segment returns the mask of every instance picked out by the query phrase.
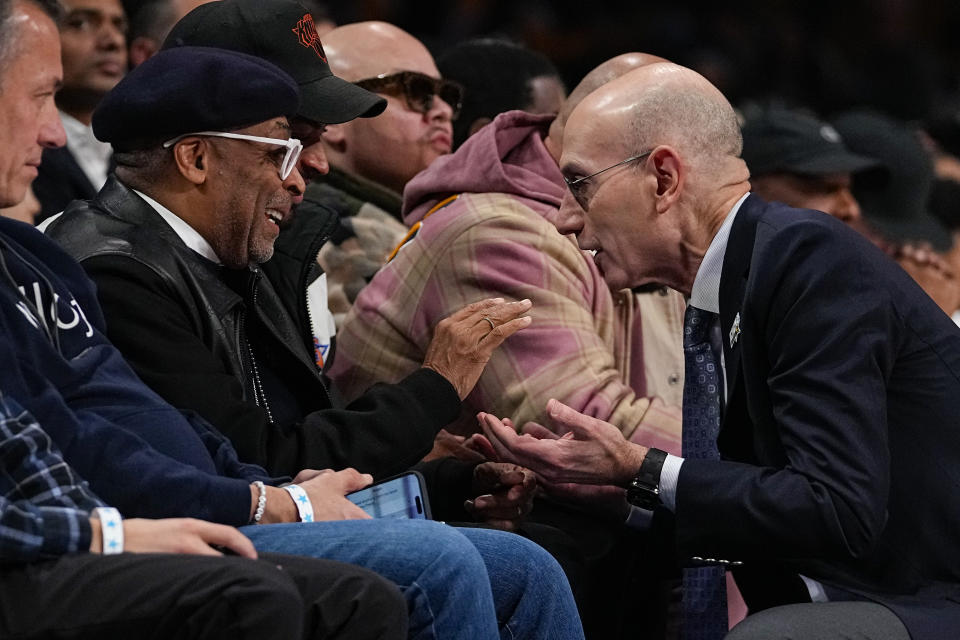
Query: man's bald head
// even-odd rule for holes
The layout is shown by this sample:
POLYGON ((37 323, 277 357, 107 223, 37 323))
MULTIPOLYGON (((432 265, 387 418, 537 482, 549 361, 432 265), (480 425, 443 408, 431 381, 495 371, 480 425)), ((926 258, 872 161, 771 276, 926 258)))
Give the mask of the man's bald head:
POLYGON ((550 128, 547 145, 556 160, 559 160, 559 148, 562 142, 563 130, 570 115, 576 106, 585 98, 599 88, 613 80, 618 78, 635 69, 651 64, 668 61, 656 55, 637 52, 631 52, 619 55, 604 62, 590 71, 570 93, 550 128))
POLYGON ((577 233, 581 248, 596 250, 595 261, 611 288, 663 284, 688 294, 707 246, 733 205, 749 190, 748 171, 740 156, 742 141, 736 113, 721 93, 703 77, 693 71, 671 63, 654 63, 635 69, 601 86, 573 109, 565 127, 560 167, 571 186, 561 205, 558 227, 562 232, 577 233))
POLYGON ((387 23, 372 21, 346 25, 330 31, 324 39, 324 46, 331 68, 335 74, 351 82, 374 81, 372 86, 364 86, 387 99, 386 110, 377 118, 360 118, 346 123, 328 126, 323 136, 326 156, 332 167, 377 183, 399 193, 413 176, 427 167, 439 156, 450 152, 452 143, 452 122, 454 106, 447 103, 437 95, 440 75, 432 57, 424 45, 405 31, 387 23), (428 96, 414 89, 428 88, 428 96))
POLYGON ((353 82, 399 71, 418 71, 434 77, 440 76, 430 52, 419 40, 400 28, 385 22, 368 21, 345 25, 332 30, 323 38, 323 44, 331 69, 336 75, 353 82))
POLYGON ((624 148, 636 153, 660 145, 674 146, 691 165, 701 160, 715 161, 720 158, 738 158, 742 149, 742 138, 736 113, 721 92, 702 76, 690 69, 671 63, 655 63, 633 70, 606 84, 583 100, 571 113, 569 122, 571 126, 589 119, 599 119, 616 127, 615 137, 624 148))

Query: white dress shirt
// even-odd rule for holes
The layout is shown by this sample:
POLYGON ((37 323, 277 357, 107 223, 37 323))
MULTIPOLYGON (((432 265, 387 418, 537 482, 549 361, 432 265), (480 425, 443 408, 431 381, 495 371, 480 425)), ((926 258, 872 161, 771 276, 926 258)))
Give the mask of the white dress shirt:
MULTIPOLYGON (((221 261, 209 243, 200 234, 181 218, 160 203, 138 190, 131 189, 155 210, 189 248, 203 257, 217 264, 221 264, 221 261)), ((64 213, 62 212, 45 220, 36 227, 45 234, 47 228, 64 213)))
MULTIPOLYGON (((719 315, 719 289, 723 264, 731 227, 742 204, 750 194, 747 193, 735 203, 709 245, 696 275, 688 304, 719 315)), ((660 495, 662 503, 671 511, 675 511, 676 491, 680 469, 683 462, 683 458, 668 454, 664 463, 660 480, 660 495)), ((722 352, 719 354, 721 362, 721 369, 724 379, 723 390, 726 395, 728 387, 725 364, 722 352)))
MULTIPOLYGON (((697 271, 688 304, 715 313, 719 313, 719 287, 723 263, 731 226, 741 205, 749 195, 749 192, 735 203, 712 240, 697 271)), ((675 511, 676 489, 683 458, 667 453, 661 472, 659 487, 661 503, 672 511, 675 511)), ((641 529, 649 527, 652 517, 652 512, 632 505, 626 523, 630 528, 641 529)), ((721 370, 724 376, 724 394, 727 388, 725 369, 721 352, 721 370)))
MULTIPOLYGON (((742 204, 750 194, 748 193, 735 203, 712 240, 697 272, 688 304, 719 315, 719 291, 721 275, 731 227, 742 204)), ((680 470, 684 461, 684 458, 667 454, 661 473, 659 488, 661 503, 673 512, 676 507, 676 493, 680 470)), ((826 602, 828 599, 822 585, 816 581, 801 575, 813 602, 826 602)), ((634 511, 646 511, 632 506, 627 525, 637 528, 649 523, 653 513, 647 511, 643 514, 635 514, 634 511)), ((727 382, 725 361, 721 350, 720 357, 721 370, 724 380, 723 389, 726 396, 729 386, 727 382)))
POLYGON ((60 115, 66 135, 67 142, 66 146, 96 191, 100 190, 106 181, 108 173, 112 149, 111 145, 97 140, 91 126, 84 124, 75 118, 60 110, 60 115))

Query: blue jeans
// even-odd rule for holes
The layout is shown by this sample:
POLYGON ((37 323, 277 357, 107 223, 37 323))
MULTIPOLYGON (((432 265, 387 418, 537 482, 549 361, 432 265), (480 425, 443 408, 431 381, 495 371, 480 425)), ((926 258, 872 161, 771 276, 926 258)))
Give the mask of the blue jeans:
POLYGON ((583 639, 583 634, 577 610, 566 577, 554 559, 538 545, 517 535, 487 529, 455 528, 438 522, 405 520, 352 520, 348 521, 247 526, 240 529, 260 551, 271 551, 338 560, 371 569, 399 585, 407 600, 410 617, 410 637, 424 640, 458 638, 483 639, 583 639))

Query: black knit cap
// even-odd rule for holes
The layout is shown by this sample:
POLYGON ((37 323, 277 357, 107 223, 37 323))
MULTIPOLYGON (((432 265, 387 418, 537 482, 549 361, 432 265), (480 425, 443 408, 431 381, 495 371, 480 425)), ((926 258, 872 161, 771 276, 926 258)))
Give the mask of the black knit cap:
POLYGON ((358 117, 371 117, 381 114, 386 106, 386 100, 332 74, 311 14, 301 4, 288 0, 221 0, 201 5, 186 15, 175 25, 163 44, 164 49, 182 46, 205 46, 238 51, 259 57, 274 63, 292 76, 300 86, 302 100, 299 115, 318 123, 327 124, 343 123, 358 117))
POLYGON ((207 47, 182 47, 160 52, 128 73, 101 101, 92 117, 93 131, 99 140, 111 143, 117 151, 129 151, 147 148, 178 135, 207 130, 228 130, 256 124, 278 116, 293 116, 299 107, 298 85, 288 74, 269 62, 246 54, 207 47))
POLYGON ((887 180, 877 180, 868 175, 853 181, 853 193, 860 205, 864 219, 890 241, 897 242, 920 241, 928 242, 936 251, 946 251, 952 246, 952 238, 949 232, 930 212, 928 207, 935 176, 933 159, 922 143, 916 131, 905 123, 869 110, 853 110, 834 117, 833 122, 852 151, 878 159, 888 171, 887 180))

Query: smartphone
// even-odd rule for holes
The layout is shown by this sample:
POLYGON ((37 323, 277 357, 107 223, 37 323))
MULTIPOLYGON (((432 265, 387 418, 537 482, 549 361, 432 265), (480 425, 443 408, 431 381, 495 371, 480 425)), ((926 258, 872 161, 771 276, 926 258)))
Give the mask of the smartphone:
POLYGON ((408 471, 381 481, 363 489, 347 494, 346 498, 361 508, 373 518, 414 519, 432 519, 423 475, 416 471, 408 471))

